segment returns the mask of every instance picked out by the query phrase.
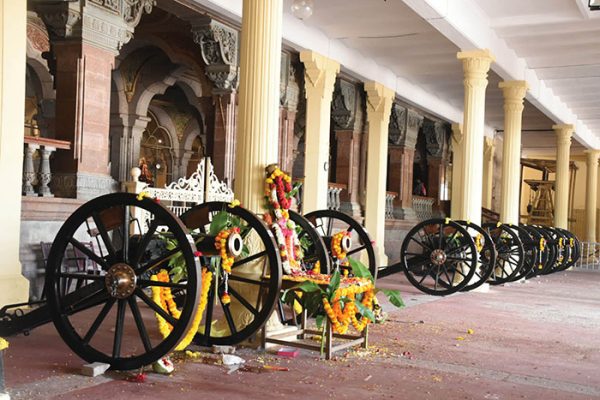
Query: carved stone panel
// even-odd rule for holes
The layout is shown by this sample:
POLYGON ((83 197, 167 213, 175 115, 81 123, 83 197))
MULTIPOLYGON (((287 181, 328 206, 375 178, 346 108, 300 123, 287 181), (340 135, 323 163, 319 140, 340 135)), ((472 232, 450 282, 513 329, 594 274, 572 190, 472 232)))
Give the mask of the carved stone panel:
POLYGON ((440 121, 433 121, 425 118, 423 125, 423 132, 425 136, 426 142, 426 147, 428 155, 434 157, 442 157, 445 141, 447 134, 448 130, 447 124, 440 121))
POLYGON ((401 142, 405 140, 406 134, 406 129, 407 109, 403 107, 398 104, 394 103, 392 108, 389 125, 389 132, 388 136, 389 144, 396 145, 400 145, 401 142))
POLYGON ((334 123, 334 128, 341 129, 350 129, 354 124, 356 105, 356 98, 357 92, 355 84, 338 78, 335 83, 331 108, 331 116, 334 123))

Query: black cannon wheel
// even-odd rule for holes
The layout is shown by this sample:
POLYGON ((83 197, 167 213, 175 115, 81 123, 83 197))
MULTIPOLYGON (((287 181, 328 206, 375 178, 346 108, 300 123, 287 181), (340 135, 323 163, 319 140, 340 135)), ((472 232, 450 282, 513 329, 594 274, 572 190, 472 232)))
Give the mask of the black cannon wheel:
POLYGON ((524 262, 524 250, 523 245, 516 231, 510 226, 506 224, 496 223, 485 223, 482 227, 491 237, 497 252, 496 265, 489 281, 490 284, 497 285, 511 281, 520 271, 524 262))
POLYGON ((541 273, 543 275, 547 275, 559 271, 563 265, 566 260, 565 256, 568 257, 565 246, 566 238, 560 231, 553 227, 545 227, 543 228, 551 239, 547 243, 552 246, 556 257, 552 260, 553 262, 549 263, 548 267, 543 269, 541 273))
POLYGON ((278 299, 281 286, 282 268, 277 246, 269 229, 255 214, 241 207, 230 207, 228 203, 220 202, 209 202, 192 207, 181 216, 182 221, 193 234, 208 235, 212 219, 221 212, 225 212, 232 223, 240 228, 245 250, 234 261, 231 274, 228 279, 228 292, 231 298, 231 303, 225 305, 222 300, 225 289, 225 282, 222 269, 213 278, 213 283, 208 294, 208 301, 204 319, 195 338, 195 343, 205 346, 216 345, 230 345, 239 343, 250 337, 262 328, 270 316, 278 299))
POLYGON ((67 219, 59 231, 50 251, 46 268, 46 290, 49 309, 58 332, 69 347, 85 361, 109 363, 112 369, 124 370, 135 369, 150 364, 170 352, 189 329, 198 302, 200 279, 198 259, 194 257, 195 247, 183 224, 166 208, 150 199, 138 200, 134 194, 116 193, 99 197, 84 204, 67 219), (172 288, 180 293, 180 315, 178 320, 162 309, 151 297, 151 288, 172 288), (169 261, 178 254, 188 279, 177 283, 164 283, 151 280, 150 276, 161 269, 170 270, 169 261), (156 313, 173 327, 164 339, 158 329, 156 313), (164 237, 169 237, 174 248, 167 250, 163 239, 156 234, 159 230, 164 237), (150 216, 146 227, 139 218, 143 214, 150 216))
POLYGON ((408 280, 418 289, 428 294, 441 296, 455 293, 468 285, 477 270, 478 252, 472 237, 466 229, 458 223, 447 219, 431 219, 419 223, 408 232, 402 244, 401 251, 401 265, 408 280))
MULTIPOLYGON (((317 232, 323 239, 327 248, 330 249, 331 239, 334 234, 345 230, 351 234, 352 240, 352 248, 347 252, 347 256, 362 261, 368 267, 370 272, 374 279, 376 279, 379 265, 378 259, 375 250, 375 245, 372 240, 366 229, 350 216, 341 212, 333 210, 318 210, 306 214, 305 218, 309 220, 314 226, 317 232)), ((332 266, 337 260, 332 257, 332 266)))
POLYGON ((469 230, 473 230, 475 235, 475 242, 479 255, 477 266, 474 277, 461 291, 469 291, 478 288, 489 279, 492 274, 496 261, 496 250, 492 241, 492 239, 486 231, 478 225, 470 222, 462 221, 455 221, 467 229, 471 233, 469 230))
POLYGON ((509 225, 515 230, 516 230, 523 245, 524 255, 522 268, 516 276, 511 279, 511 281, 516 281, 525 278, 531 274, 537 266, 537 263, 539 255, 539 240, 536 241, 536 239, 530 231, 521 226, 509 225))
POLYGON ((300 214, 290 210, 289 213, 290 218, 296 225, 296 229, 299 241, 303 244, 304 250, 304 256, 302 261, 306 268, 304 269, 310 269, 318 261, 320 265, 321 274, 330 274, 331 270, 331 260, 326 245, 314 226, 311 222, 300 214))
POLYGON ((543 270, 545 266, 552 257, 552 247, 546 245, 547 238, 544 232, 539 227, 528 225, 522 225, 521 227, 527 231, 532 237, 537 248, 536 258, 533 262, 533 267, 525 277, 529 279, 539 274, 543 270))
POLYGON ((565 261, 563 265, 560 269, 562 271, 566 270, 574 265, 578 260, 580 256, 580 252, 579 241, 574 234, 569 231, 565 229, 559 228, 555 228, 562 233, 568 243, 564 244, 567 249, 567 256, 565 261))

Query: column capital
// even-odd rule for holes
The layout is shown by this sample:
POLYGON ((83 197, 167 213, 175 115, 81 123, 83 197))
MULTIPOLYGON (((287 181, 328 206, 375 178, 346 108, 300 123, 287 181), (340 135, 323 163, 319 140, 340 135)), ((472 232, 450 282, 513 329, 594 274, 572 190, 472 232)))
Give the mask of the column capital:
POLYGON ((378 119, 382 122, 388 125, 393 101, 395 94, 394 90, 386 87, 380 83, 372 81, 365 83, 364 88, 367 95, 367 118, 370 123, 374 122, 378 119))
POLYGON ((451 125, 452 133, 452 138, 453 144, 460 144, 462 141, 464 137, 463 126, 463 124, 458 123, 454 123, 451 125))
POLYGON ((557 145, 571 145, 571 139, 574 129, 574 125, 570 124, 559 124, 551 126, 555 132, 557 136, 557 145))
POLYGON ((206 65, 205 70, 205 75, 216 85, 216 91, 225 92, 230 92, 237 89, 238 71, 238 43, 239 35, 238 31, 223 24, 206 15, 203 15, 196 18, 191 21, 191 29, 194 42, 200 46, 201 54, 202 58, 206 65))
POLYGON ((306 99, 314 95, 323 97, 332 95, 335 79, 340 69, 340 64, 333 60, 318 53, 311 50, 305 50, 300 52, 300 59, 305 67, 305 83, 306 99))
POLYGON ((465 81, 474 81, 471 83, 478 83, 476 82, 485 80, 485 84, 487 84, 487 74, 491 65, 495 60, 495 58, 488 49, 480 49, 482 50, 463 51, 457 53, 457 59, 462 61, 465 77, 465 81))
POLYGON ((590 163, 598 162, 598 158, 600 157, 600 150, 590 149, 588 149, 583 152, 586 154, 587 158, 587 162, 590 163))
POLYGON ((522 111, 524 106, 523 107, 524 98, 526 94, 529 87, 526 81, 501 81, 498 86, 502 90, 504 98, 504 107, 505 111, 515 110, 516 111, 522 111))

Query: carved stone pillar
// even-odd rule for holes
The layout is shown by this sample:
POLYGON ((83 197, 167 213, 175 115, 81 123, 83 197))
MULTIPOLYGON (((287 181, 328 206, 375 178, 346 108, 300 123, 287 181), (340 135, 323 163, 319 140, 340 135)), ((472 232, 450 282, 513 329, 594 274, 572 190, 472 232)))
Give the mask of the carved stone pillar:
POLYGON ((131 39, 134 27, 138 24, 143 12, 151 12, 154 0, 91 0, 70 2, 35 2, 34 7, 48 28, 51 41, 51 57, 49 63, 55 76, 56 94, 56 127, 56 138, 72 142, 71 150, 57 153, 55 160, 54 191, 57 196, 87 199, 116 189, 116 182, 110 177, 108 168, 111 77, 115 56, 122 45, 131 39))
POLYGON ((600 155, 600 150, 586 150, 585 152, 587 156, 586 161, 587 176, 586 181, 586 235, 585 240, 589 242, 596 242, 596 223, 597 211, 596 207, 597 203, 598 173, 598 159, 600 155))
POLYGON ((389 126, 389 147, 388 190, 395 192, 399 194, 394 201, 395 206, 394 215, 396 219, 411 220, 416 220, 417 218, 412 206, 413 176, 413 165, 416 143, 419 130, 423 122, 423 117, 414 111, 405 108, 395 103, 392 108, 391 116, 389 126))
POLYGON ((333 99, 331 107, 332 122, 336 140, 336 155, 335 170, 336 183, 345 184, 347 189, 341 191, 340 198, 341 204, 339 209, 353 216, 360 217, 361 213, 358 197, 360 149, 360 134, 354 131, 357 99, 357 92, 355 84, 341 79, 337 79, 334 89, 333 99))
POLYGON ((560 124, 552 127, 556 134, 557 138, 556 167, 555 190, 555 204, 554 225, 559 228, 568 229, 569 202, 569 184, 570 178, 569 173, 570 151, 571 139, 574 128, 572 124, 560 124))
POLYGON ((296 79, 296 69, 291 62, 291 58, 289 53, 283 52, 281 63, 280 94, 279 140, 279 164, 281 168, 291 174, 293 169, 295 140, 294 131, 300 97, 300 89, 296 79))
POLYGON ((137 115, 125 114, 120 114, 111 116, 111 173, 112 177, 122 183, 129 180, 131 168, 139 166, 141 140, 144 131, 150 119, 149 117, 137 115))
POLYGON ((217 175, 229 183, 233 182, 235 169, 234 160, 235 151, 236 101, 236 95, 239 69, 238 62, 239 32, 205 15, 191 21, 194 41, 200 46, 202 58, 205 63, 205 73, 208 78, 215 86, 213 90, 213 103, 215 111, 213 147, 213 164, 217 175))
POLYGON ((370 233, 377 246, 376 249, 381 265, 387 265, 387 258, 384 247, 385 229, 386 183, 386 161, 388 150, 388 129, 393 99, 395 95, 394 91, 376 82, 367 82, 364 87, 367 94, 368 144, 367 177, 366 187, 365 226, 370 233))
POLYGON ((495 148, 494 139, 486 136, 484 140, 484 150, 483 181, 482 206, 488 209, 492 210, 492 203, 494 163, 495 148))
POLYGON ((445 177, 446 161, 444 158, 444 146, 446 141, 447 131, 447 124, 440 121, 433 121, 426 119, 423 124, 423 130, 426 141, 428 172, 427 196, 436 199, 436 204, 439 204, 441 188, 445 183, 445 177))
POLYGON ((313 51, 302 51, 299 56, 305 67, 306 120, 305 153, 305 171, 303 209, 303 213, 327 208, 330 127, 331 119, 330 115, 332 96, 335 80, 340 67, 339 63, 313 51))
POLYGON ((462 142, 464 137, 463 132, 462 124, 452 124, 452 171, 451 194, 451 219, 460 219, 459 215, 462 193, 463 160, 464 156, 463 153, 462 142))

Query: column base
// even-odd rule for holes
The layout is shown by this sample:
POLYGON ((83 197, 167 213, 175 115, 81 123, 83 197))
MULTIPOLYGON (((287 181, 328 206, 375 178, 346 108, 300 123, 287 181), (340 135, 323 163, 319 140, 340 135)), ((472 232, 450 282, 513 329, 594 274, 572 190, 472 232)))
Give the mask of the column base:
POLYGON ((413 221, 418 222, 418 218, 416 214, 416 213, 412 207, 396 207, 394 210, 394 215, 396 219, 403 220, 413 221))
POLYGON ((357 202, 343 201, 342 201, 340 205, 340 211, 353 217, 362 217, 362 211, 360 206, 357 202))
MULTIPOLYGON (((20 274, 4 274, 0 276, 0 304, 4 305, 25 302, 27 302, 29 298, 29 280, 20 274)), ((0 265, 2 269, 8 268, 9 267, 0 265)), ((15 268, 12 265, 10 269, 15 268)))
POLYGON ((55 196, 58 197, 75 198, 84 200, 88 200, 105 194, 115 192, 119 190, 119 184, 110 175, 83 173, 55 173, 52 178, 51 186, 55 196))

